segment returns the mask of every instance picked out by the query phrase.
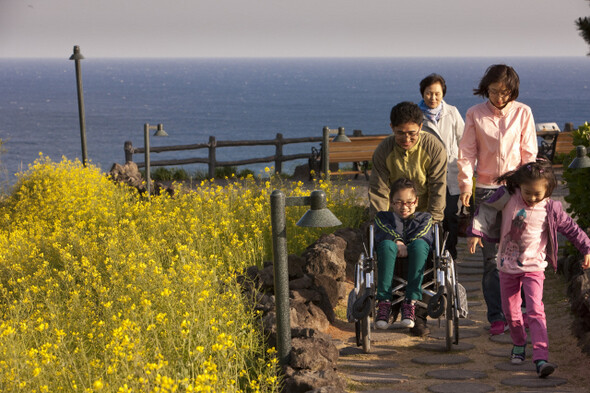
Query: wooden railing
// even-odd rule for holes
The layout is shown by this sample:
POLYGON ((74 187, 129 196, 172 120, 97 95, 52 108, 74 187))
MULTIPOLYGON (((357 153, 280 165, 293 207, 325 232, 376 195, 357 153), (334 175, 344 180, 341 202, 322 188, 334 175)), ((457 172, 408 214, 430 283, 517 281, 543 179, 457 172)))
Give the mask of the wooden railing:
MULTIPOLYGON (((156 147, 150 147, 150 153, 157 153, 173 151, 180 151, 208 149, 208 157, 200 157, 181 159, 173 159, 154 161, 150 161, 150 167, 157 166, 169 166, 193 164, 208 164, 208 178, 215 178, 216 167, 236 166, 263 163, 274 162, 275 172, 282 173, 282 163, 288 161, 300 159, 308 159, 311 152, 286 155, 283 154, 283 146, 289 144, 321 142, 323 137, 284 138, 281 133, 277 133, 275 139, 268 140, 219 141, 213 136, 209 136, 209 143, 204 143, 156 147), (216 156, 217 148, 229 147, 263 146, 266 145, 275 145, 275 154, 271 156, 230 161, 217 161, 216 156)), ((124 143, 125 158, 126 162, 133 161, 133 154, 145 153, 145 147, 133 147, 131 140, 124 143)), ((138 162, 137 166, 141 168, 145 166, 145 162, 138 162)))

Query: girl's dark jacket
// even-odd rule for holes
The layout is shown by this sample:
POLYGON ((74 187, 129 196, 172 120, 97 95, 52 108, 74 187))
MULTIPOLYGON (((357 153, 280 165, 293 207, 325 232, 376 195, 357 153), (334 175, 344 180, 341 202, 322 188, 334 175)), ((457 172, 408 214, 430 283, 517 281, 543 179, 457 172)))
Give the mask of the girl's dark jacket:
POLYGON ((408 218, 403 219, 393 212, 387 211, 382 211, 377 213, 375 220, 375 242, 378 243, 384 240, 401 241, 407 245, 417 239, 424 239, 431 247, 433 239, 433 220, 431 214, 426 212, 417 212, 408 218))

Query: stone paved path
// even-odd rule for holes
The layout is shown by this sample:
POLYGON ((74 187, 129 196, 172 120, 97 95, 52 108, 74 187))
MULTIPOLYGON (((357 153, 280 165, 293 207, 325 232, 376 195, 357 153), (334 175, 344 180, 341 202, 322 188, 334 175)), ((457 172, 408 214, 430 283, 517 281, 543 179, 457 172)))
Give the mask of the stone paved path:
POLYGON ((527 347, 527 361, 519 366, 511 365, 509 358, 511 342, 508 334, 497 336, 492 340, 488 334, 489 325, 486 319, 486 308, 481 291, 481 253, 470 256, 467 252, 465 239, 461 239, 459 245, 458 272, 459 280, 468 290, 470 316, 460 324, 460 343, 449 353, 444 351, 444 320, 440 325, 438 320, 428 320, 431 331, 430 337, 421 338, 411 337, 406 330, 392 328, 386 331, 373 331, 372 352, 366 355, 355 343, 352 324, 351 337, 343 337, 337 342, 341 354, 337 370, 348 379, 348 390, 352 392, 374 392, 384 393, 407 392, 459 392, 466 393, 489 392, 565 392, 590 391, 590 386, 583 389, 568 384, 569 374, 562 368, 558 368, 554 374, 545 379, 537 378, 531 358, 531 351, 527 347))

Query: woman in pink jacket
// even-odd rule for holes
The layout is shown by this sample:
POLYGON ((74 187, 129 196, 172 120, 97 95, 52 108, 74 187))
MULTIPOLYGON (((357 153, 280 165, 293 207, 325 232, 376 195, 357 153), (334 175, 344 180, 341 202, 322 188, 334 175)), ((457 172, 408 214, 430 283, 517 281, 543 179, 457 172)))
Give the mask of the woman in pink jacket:
MULTIPOLYGON (((474 93, 489 99, 485 102, 471 107, 466 114, 464 134, 459 144, 458 177, 460 192, 460 200, 465 206, 469 206, 473 188, 473 178, 476 178, 474 201, 476 208, 501 186, 494 181, 501 175, 513 170, 528 162, 535 161, 537 153, 537 141, 534 120, 530 107, 514 100, 519 96, 519 76, 512 67, 502 64, 496 64, 488 68, 474 93)), ((504 333, 507 327, 501 304, 499 278, 496 266, 496 244, 483 241, 483 259, 484 271, 482 281, 482 288, 487 307, 487 319, 491 323, 490 334, 495 335, 504 333)))

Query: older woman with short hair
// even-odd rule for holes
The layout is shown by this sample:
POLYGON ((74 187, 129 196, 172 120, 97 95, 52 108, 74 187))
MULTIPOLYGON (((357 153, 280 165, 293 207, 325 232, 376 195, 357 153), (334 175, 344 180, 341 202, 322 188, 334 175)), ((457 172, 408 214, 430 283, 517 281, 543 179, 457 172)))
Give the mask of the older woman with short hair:
POLYGON ((420 83, 420 93, 423 98, 418 105, 424 114, 422 130, 432 133, 440 139, 446 148, 448 160, 447 175, 446 205, 444 213, 443 227, 449 234, 447 241, 447 248, 453 258, 457 258, 457 248, 458 221, 457 214, 460 191, 457 177, 458 173, 457 163, 459 142, 463 134, 465 124, 457 108, 446 103, 443 99, 447 89, 445 80, 441 75, 433 73, 424 78, 420 83))

